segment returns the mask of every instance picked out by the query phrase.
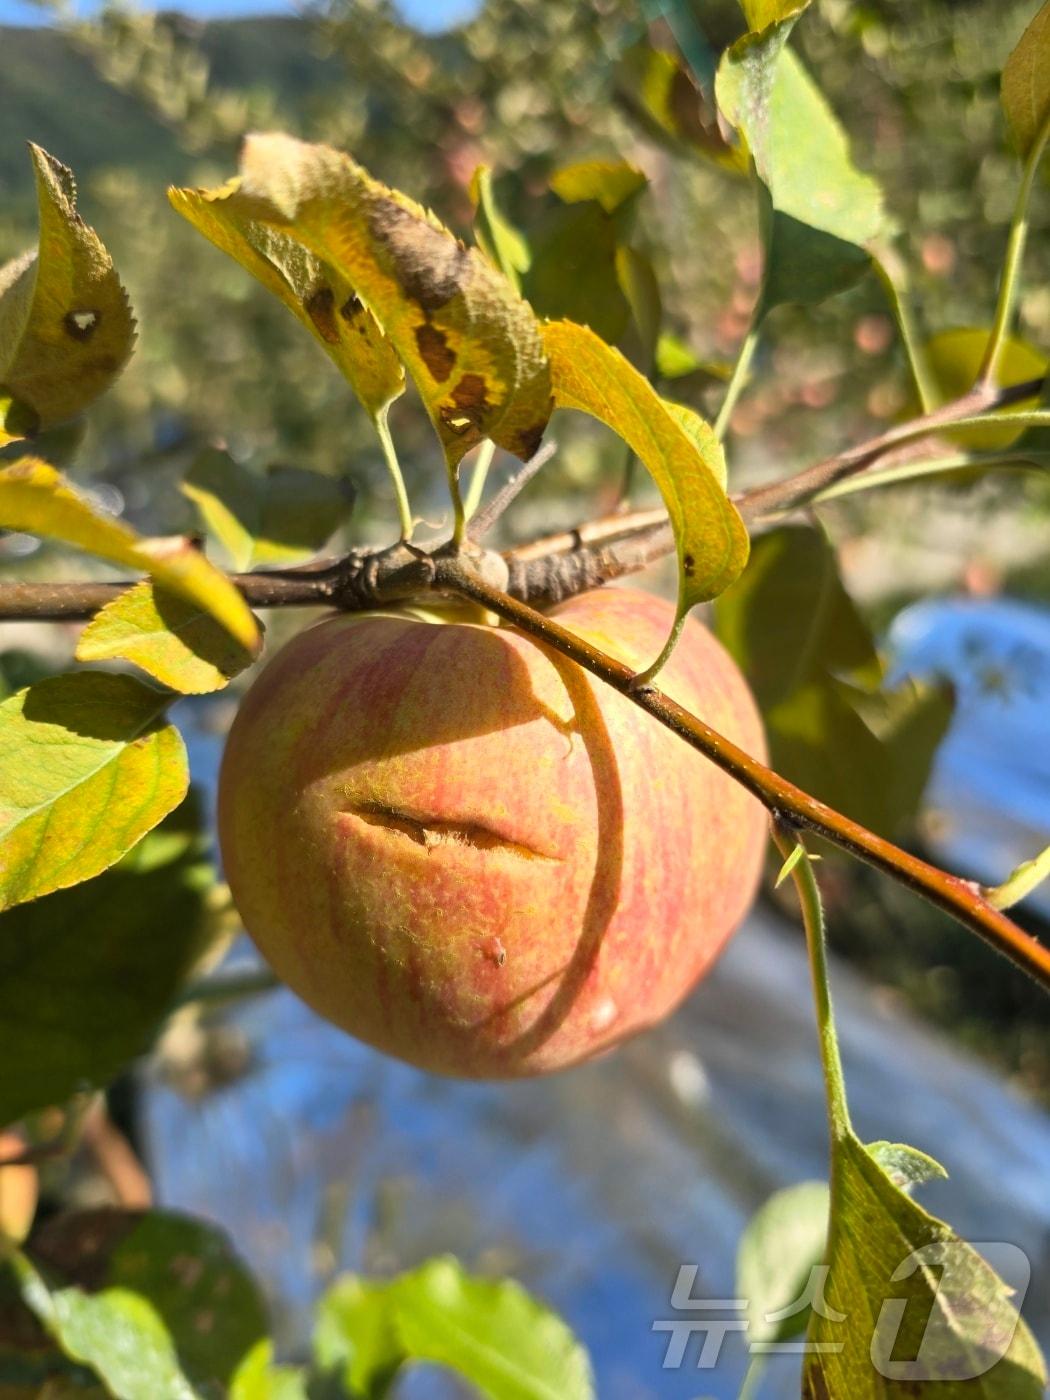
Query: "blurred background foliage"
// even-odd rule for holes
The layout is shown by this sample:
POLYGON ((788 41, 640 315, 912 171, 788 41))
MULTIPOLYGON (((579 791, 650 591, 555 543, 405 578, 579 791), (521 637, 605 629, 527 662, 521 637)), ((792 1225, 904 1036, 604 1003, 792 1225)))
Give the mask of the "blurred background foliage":
MULTIPOLYGON (((0 262, 35 241, 33 182, 22 142, 34 139, 75 170, 82 212, 108 245, 139 320, 139 342, 128 371, 78 428, 56 432, 39 448, 148 534, 197 525, 179 483, 203 450, 219 444, 252 469, 278 464, 354 478, 359 496, 346 538, 388 540, 397 526, 393 498, 378 444, 346 385, 275 299, 170 211, 166 184, 216 185, 235 171, 238 138, 249 129, 279 129, 346 148, 377 177, 431 205, 460 236, 470 237, 474 170, 489 166, 498 207, 523 232, 534 261, 523 288, 544 314, 589 319, 673 396, 712 417, 748 322, 762 272, 754 193, 722 135, 707 92, 688 74, 660 5, 611 0, 489 0, 470 21, 438 34, 408 26, 389 0, 333 0, 296 16, 207 22, 109 5, 88 22, 56 15, 52 27, 0 30, 0 262), (551 185, 557 169, 587 159, 632 162, 648 180, 617 209, 566 201, 551 185)), ((1033 4, 816 0, 793 40, 850 135, 855 162, 883 186, 924 336, 989 323, 1019 173, 998 105, 1001 66, 1033 12, 1033 4)), ((1050 493, 1045 474, 1000 473, 849 498, 821 511, 849 590, 877 635, 906 602, 929 591, 1050 595, 1046 540, 1050 493)), ((881 286, 873 275, 815 309, 778 308, 767 326, 728 441, 732 487, 774 477, 883 428, 911 408, 909 376, 881 286)), ((1050 1059, 1041 1004, 979 946, 971 975, 945 977, 961 941, 945 922, 852 868, 829 879, 839 943, 933 1014, 1001 1054, 1032 1088, 1047 1093, 1050 1059), (917 937, 889 941, 878 931, 904 918, 917 937)), ((557 454, 512 512, 506 531, 515 539, 543 533, 614 508, 625 473, 624 448, 593 424, 556 419, 557 454)), ((429 525, 448 520, 443 468, 426 417, 409 394, 390 415, 415 509, 429 525)), ((1050 207, 1043 176, 1033 204, 1018 336, 1038 348, 1050 346, 1050 207)), ((688 55, 700 79, 744 26, 735 0, 693 0, 692 13, 707 43, 688 55)), ((0 541, 0 566, 83 572, 15 535, 0 541)), ((656 500, 649 483, 634 479, 638 504, 656 500)))

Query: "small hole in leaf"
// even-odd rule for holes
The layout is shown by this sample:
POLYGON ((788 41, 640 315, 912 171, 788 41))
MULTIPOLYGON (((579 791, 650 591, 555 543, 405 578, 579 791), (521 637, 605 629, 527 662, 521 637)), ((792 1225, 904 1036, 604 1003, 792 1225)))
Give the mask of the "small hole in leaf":
POLYGON ((64 317, 64 326, 68 334, 75 339, 82 341, 89 339, 96 329, 99 321, 99 314, 91 310, 82 310, 78 311, 71 311, 64 317))

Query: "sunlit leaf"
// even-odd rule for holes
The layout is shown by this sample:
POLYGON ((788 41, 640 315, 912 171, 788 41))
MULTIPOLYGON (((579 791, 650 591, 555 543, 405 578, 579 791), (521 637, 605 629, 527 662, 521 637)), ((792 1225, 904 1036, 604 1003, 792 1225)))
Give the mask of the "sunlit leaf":
POLYGON ((212 194, 213 203, 228 206, 231 218, 249 218, 284 232, 337 270, 375 317, 414 380, 444 448, 449 467, 455 471, 466 452, 486 438, 523 459, 533 455, 545 429, 551 406, 548 368, 534 314, 480 251, 463 246, 437 219, 407 197, 378 183, 346 155, 326 146, 309 145, 279 134, 248 137, 243 149, 240 177, 212 194))
POLYGON ((259 640, 258 627, 240 592, 186 540, 180 537, 155 539, 141 538, 124 523, 98 512, 66 483, 54 468, 36 458, 26 457, 0 470, 0 526, 58 540, 115 563, 150 574, 158 583, 195 603, 216 618, 242 645, 255 650, 259 640))
MULTIPOLYGON (((747 1301, 748 1343, 784 1340, 805 1331, 809 1318, 809 1306, 792 1306, 804 1299, 812 1270, 822 1262, 828 1231, 829 1191, 826 1182, 808 1181, 780 1190, 768 1199, 748 1222, 737 1249, 735 1294, 747 1301)), ((805 852, 801 845, 795 847, 797 859, 805 852)))
POLYGON ((655 368, 658 375, 665 379, 681 379, 693 374, 724 383, 731 378, 733 366, 729 361, 701 359, 678 337, 670 333, 664 333, 658 338, 655 355, 655 368))
POLYGON ((205 951, 211 932, 206 896, 215 881, 195 804, 187 802, 110 870, 79 885, 0 913, 0 1123, 12 1122, 29 1111, 64 1101, 81 1086, 102 1087, 148 1046, 183 981, 205 951))
POLYGON ((379 1400, 400 1367, 415 1360, 449 1367, 486 1395, 506 1400, 591 1400, 595 1392, 588 1356, 561 1319, 513 1281, 484 1279, 468 1275, 454 1258, 431 1259, 418 1269, 386 1283, 349 1279, 338 1282, 322 1302, 317 1343, 318 1357, 327 1366, 340 1365, 351 1392, 379 1400))
POLYGON ((781 303, 815 303, 849 286, 870 267, 869 244, 885 226, 882 198, 878 185, 853 165, 845 132, 801 62, 784 45, 794 21, 793 14, 737 41, 724 56, 718 73, 717 90, 721 110, 747 141, 762 188, 762 228, 765 245, 765 267, 759 314, 781 303))
MULTIPOLYGON (((847 1129, 833 1141, 832 1216, 822 1305, 812 1309, 808 1337, 811 1349, 804 1364, 803 1396, 808 1400, 849 1395, 850 1400, 883 1400, 902 1394, 926 1400, 1040 1400, 1047 1382, 1046 1370, 1035 1341, 1010 1299, 1010 1289, 982 1257, 947 1225, 926 1212, 903 1189, 939 1173, 938 1165, 913 1149, 885 1142, 866 1147, 847 1129)), ((989 1250, 1009 1251, 1024 1259, 1012 1246, 989 1246, 989 1250)))
POLYGON ((617 71, 617 94, 650 137, 680 154, 684 151, 703 157, 739 175, 747 169, 747 154, 741 147, 732 145, 719 125, 717 113, 692 76, 674 54, 651 46, 644 38, 624 52, 617 71))
POLYGON ((718 481, 719 466, 713 451, 705 451, 699 437, 690 437, 649 384, 617 351, 586 329, 565 321, 544 325, 544 340, 550 359, 556 406, 585 412, 610 426, 634 451, 655 478, 673 524, 679 561, 679 616, 694 605, 717 595, 739 575, 747 560, 748 537, 742 521, 718 481))
POLYGON ((172 205, 209 240, 243 266, 284 303, 318 341, 353 388, 369 415, 374 418, 404 391, 405 377, 400 358, 374 318, 338 267, 314 255, 289 235, 252 218, 240 202, 227 198, 227 189, 210 192, 173 188, 168 192, 172 205))
POLYGON ((44 680, 0 703, 0 910, 77 883, 109 868, 182 800, 189 784, 185 752, 179 733, 163 719, 171 696, 128 676, 99 673, 73 673, 44 680))
MULTIPOLYGON (((982 364, 990 331, 986 328, 962 328, 945 331, 935 336, 925 346, 926 360, 941 404, 965 395, 973 386, 982 364)), ((1005 339, 997 364, 996 381, 1004 387, 1045 377, 1050 366, 1047 356, 1023 341, 1012 337, 1005 339)), ((990 426, 944 431, 943 437, 973 450, 990 451, 1011 446, 1023 435, 1025 427, 990 426)), ((987 415, 990 420, 1002 420, 1035 407, 1039 399, 1038 391, 1032 398, 1013 404, 987 415)))
POLYGON ((475 237, 479 246, 493 264, 516 289, 520 290, 522 276, 530 265, 530 251, 524 236, 510 222, 499 207, 492 186, 491 170, 486 165, 479 165, 474 172, 469 187, 470 196, 475 208, 474 225, 475 237))
MULTIPOLYGON (((71 171, 38 147, 30 144, 38 197, 40 230, 38 255, 25 256, 0 271, 0 395, 12 401, 24 424, 28 413, 36 426, 46 427, 78 415, 114 381, 128 360, 134 343, 134 323, 125 293, 106 250, 93 230, 83 222, 76 210, 76 188, 71 171)), ((0 427, 23 436, 10 426, 11 412, 0 409, 0 427)))
POLYGON ((555 170, 550 179, 550 188, 566 203, 596 201, 607 214, 611 214, 645 187, 648 182, 644 172, 625 161, 594 161, 581 162, 555 170))
POLYGON ((1035 857, 1020 863, 1006 880, 997 886, 983 889, 983 893, 988 902, 998 909, 1007 909, 1022 901, 1045 881, 1050 880, 1050 845, 1035 857))
POLYGON ((811 0, 742 0, 742 6, 749 28, 753 31, 760 31, 775 23, 788 19, 796 19, 808 6, 811 0))
POLYGON ((1046 125, 1050 120, 1050 0, 1046 0, 1029 24, 1004 66, 1001 87, 1002 105, 1015 143, 1022 158, 1026 158, 1045 136, 1046 125))
POLYGON ((713 429, 697 411, 686 405, 664 398, 662 402, 666 410, 694 445, 724 491, 727 483, 727 469, 724 450, 713 429))
POLYGON ((273 1342, 264 1338, 248 1352, 231 1381, 228 1400, 309 1400, 308 1378, 303 1369, 276 1365, 273 1359, 273 1342))
POLYGON ((207 693, 223 688, 230 679, 251 664, 252 654, 238 644, 223 627, 193 604, 144 580, 107 603, 86 626, 77 642, 76 659, 87 662, 118 660, 130 661, 168 688, 185 694, 207 693))

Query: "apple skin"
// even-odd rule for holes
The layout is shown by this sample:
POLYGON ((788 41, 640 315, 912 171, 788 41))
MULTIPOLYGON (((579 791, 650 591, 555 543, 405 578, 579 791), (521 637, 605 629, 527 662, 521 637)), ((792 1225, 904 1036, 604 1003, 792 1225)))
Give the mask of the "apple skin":
MULTIPOLYGON (((545 1073, 576 1064, 666 1017, 710 965, 748 910, 756 891, 766 834, 765 811, 738 784, 616 691, 519 632, 486 624, 423 621, 409 611, 334 616, 300 632, 266 666, 247 693, 229 735, 220 779, 219 832, 226 875, 245 926, 278 976, 320 1014, 368 1044, 429 1071, 466 1078, 507 1078, 545 1073)), ((757 758, 766 756, 762 725, 746 683, 720 643, 692 618, 659 683, 669 694, 757 758)), ((635 668, 650 663, 668 633, 674 613, 665 600, 616 587, 582 595, 553 610, 560 622, 635 668)))

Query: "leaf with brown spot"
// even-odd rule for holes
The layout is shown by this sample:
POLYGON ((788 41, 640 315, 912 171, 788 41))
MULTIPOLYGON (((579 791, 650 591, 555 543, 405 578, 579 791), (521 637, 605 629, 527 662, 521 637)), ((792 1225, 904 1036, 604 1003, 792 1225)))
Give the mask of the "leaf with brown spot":
POLYGON ((168 196, 174 208, 216 246, 248 270, 311 331, 350 384, 369 415, 375 420, 405 390, 404 370, 395 349, 341 272, 335 266, 307 250, 296 238, 249 216, 238 201, 228 198, 237 182, 213 192, 170 188, 168 196))
MULTIPOLYGON (((126 296, 109 255, 97 235, 77 214, 75 182, 70 171, 40 148, 30 144, 39 204, 39 253, 24 255, 0 270, 0 394, 13 402, 23 416, 32 414, 36 427, 48 427, 75 417, 109 387, 125 366, 134 344, 134 322, 126 296)), ((10 427, 9 413, 0 412, 0 439, 27 435, 10 427)))
POLYGON ((348 156, 329 147, 304 143, 283 135, 255 135, 244 143, 240 177, 215 192, 190 196, 228 223, 251 222, 273 230, 336 270, 374 316, 414 380, 444 448, 450 471, 455 472, 464 455, 486 437, 524 460, 534 451, 551 412, 550 374, 535 315, 479 250, 466 248, 435 217, 408 198, 374 180, 348 156))

